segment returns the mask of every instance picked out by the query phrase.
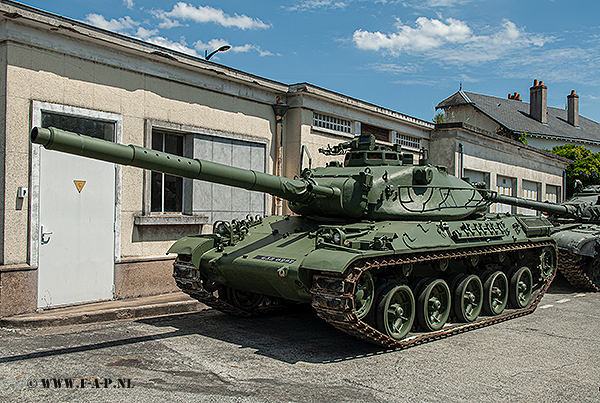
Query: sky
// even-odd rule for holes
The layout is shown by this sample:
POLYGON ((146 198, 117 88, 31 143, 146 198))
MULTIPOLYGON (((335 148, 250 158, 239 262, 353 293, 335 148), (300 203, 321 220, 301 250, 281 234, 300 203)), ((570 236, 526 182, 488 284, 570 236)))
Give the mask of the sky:
POLYGON ((210 61, 286 84, 308 83, 427 121, 433 120, 436 105, 460 89, 505 98, 510 93, 519 92, 524 102, 529 102, 529 91, 534 79, 542 80, 548 88, 548 107, 565 108, 567 95, 574 89, 580 97, 580 114, 600 123, 600 0, 292 0, 288 1, 216 0, 102 0, 27 0, 22 3, 53 13, 199 57, 224 45, 230 45, 231 49, 214 55, 210 61))

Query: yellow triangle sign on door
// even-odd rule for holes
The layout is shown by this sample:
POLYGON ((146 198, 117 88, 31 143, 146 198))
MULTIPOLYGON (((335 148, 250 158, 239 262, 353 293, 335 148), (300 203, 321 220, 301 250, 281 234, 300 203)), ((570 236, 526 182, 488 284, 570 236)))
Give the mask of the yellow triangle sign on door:
POLYGON ((73 181, 79 193, 81 193, 81 192, 83 188, 86 183, 86 181, 80 180, 75 180, 73 181))

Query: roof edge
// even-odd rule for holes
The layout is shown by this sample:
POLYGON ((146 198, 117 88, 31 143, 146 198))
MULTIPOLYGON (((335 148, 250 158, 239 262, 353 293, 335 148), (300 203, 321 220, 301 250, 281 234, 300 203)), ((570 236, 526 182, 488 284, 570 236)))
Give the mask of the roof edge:
POLYGON ((560 161, 569 165, 573 163, 573 161, 569 159, 553 154, 549 152, 517 141, 476 127, 462 122, 453 122, 451 123, 435 124, 435 130, 442 129, 440 130, 447 129, 460 128, 498 141, 502 141, 528 150, 529 151, 560 161))
POLYGON ((305 94, 325 98, 331 101, 348 105, 363 109, 412 124, 422 128, 431 130, 435 128, 435 124, 421 119, 417 118, 389 109, 352 97, 330 90, 306 82, 289 85, 289 95, 300 94, 305 94))

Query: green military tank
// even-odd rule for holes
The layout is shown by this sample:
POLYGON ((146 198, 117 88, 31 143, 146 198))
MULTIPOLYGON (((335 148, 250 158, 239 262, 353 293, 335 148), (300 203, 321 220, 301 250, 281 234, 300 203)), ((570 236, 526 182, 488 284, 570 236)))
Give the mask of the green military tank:
POLYGON ((390 348, 404 348, 525 315, 534 311, 556 272, 556 242, 549 235, 553 225, 543 217, 512 216, 486 213, 489 202, 471 185, 449 174, 444 167, 429 165, 426 152, 421 152, 416 165, 412 154, 401 152, 400 147, 377 146, 373 136, 357 136, 353 140, 320 151, 328 155, 345 155, 344 162, 332 161, 325 167, 304 170, 298 178, 290 179, 201 160, 185 158, 133 145, 121 145, 55 129, 33 128, 30 140, 47 148, 116 163, 263 192, 285 199, 294 215, 259 217, 215 222, 211 235, 192 235, 175 242, 167 253, 175 253, 174 277, 181 290, 209 306, 231 315, 248 316, 289 309, 291 303, 310 303, 320 317, 340 330, 367 341, 390 348))
POLYGON ((590 186, 583 188, 580 184, 572 198, 561 204, 546 202, 539 202, 526 199, 501 195, 491 191, 482 191, 483 196, 491 201, 532 209, 546 213, 549 219, 554 225, 550 235, 557 241, 558 255, 558 269, 574 287, 586 291, 600 292, 600 186, 590 186))

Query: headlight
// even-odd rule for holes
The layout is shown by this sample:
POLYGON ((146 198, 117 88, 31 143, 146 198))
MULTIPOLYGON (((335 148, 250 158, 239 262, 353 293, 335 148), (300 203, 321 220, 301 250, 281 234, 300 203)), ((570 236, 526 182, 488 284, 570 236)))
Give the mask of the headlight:
POLYGON ((217 223, 216 230, 217 234, 221 236, 225 236, 228 235, 228 232, 226 227, 224 223, 222 222, 218 224, 217 223))
POLYGON ((333 243, 338 245, 342 245, 341 244, 342 237, 340 232, 336 231, 333 235, 333 243))

